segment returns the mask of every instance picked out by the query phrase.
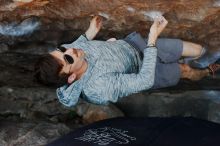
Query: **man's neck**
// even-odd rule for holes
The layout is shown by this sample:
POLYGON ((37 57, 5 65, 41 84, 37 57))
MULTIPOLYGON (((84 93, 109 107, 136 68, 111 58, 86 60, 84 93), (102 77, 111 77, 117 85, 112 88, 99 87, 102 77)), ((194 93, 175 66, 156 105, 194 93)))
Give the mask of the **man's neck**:
POLYGON ((76 80, 78 80, 83 76, 87 69, 88 65, 87 61, 85 60, 80 70, 76 73, 77 75, 76 80))

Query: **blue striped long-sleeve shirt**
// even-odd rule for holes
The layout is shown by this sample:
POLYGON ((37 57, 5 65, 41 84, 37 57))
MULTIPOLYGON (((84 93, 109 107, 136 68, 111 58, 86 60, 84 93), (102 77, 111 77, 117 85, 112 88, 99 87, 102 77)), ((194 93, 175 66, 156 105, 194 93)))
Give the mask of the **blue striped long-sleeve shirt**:
POLYGON ((97 104, 107 104, 110 102, 116 102, 122 97, 148 89, 152 87, 154 83, 157 50, 155 47, 151 47, 144 50, 144 57, 142 61, 137 51, 125 41, 119 40, 111 42, 101 41, 88 41, 84 36, 80 36, 77 40, 70 44, 66 44, 62 45, 63 47, 70 48, 82 49, 86 54, 85 58, 88 63, 88 67, 86 71, 81 78, 70 85, 65 85, 57 89, 57 95, 60 102, 66 106, 70 107, 76 105, 82 92, 83 98, 89 102, 97 104))

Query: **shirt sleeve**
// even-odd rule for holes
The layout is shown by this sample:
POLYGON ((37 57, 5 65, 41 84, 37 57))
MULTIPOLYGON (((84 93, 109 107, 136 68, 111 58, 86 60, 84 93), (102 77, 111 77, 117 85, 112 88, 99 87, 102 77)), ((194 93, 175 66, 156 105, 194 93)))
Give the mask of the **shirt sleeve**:
POLYGON ((98 77, 93 86, 94 90, 89 93, 93 99, 93 100, 96 99, 98 105, 99 104, 106 104, 109 102, 116 102, 120 96, 121 97, 122 97, 130 95, 130 94, 139 92, 143 90, 146 90, 152 87, 154 83, 155 73, 156 62, 157 50, 155 47, 151 47, 144 50, 144 57, 142 66, 139 72, 139 73, 126 74, 113 72, 105 74, 99 77, 98 77))

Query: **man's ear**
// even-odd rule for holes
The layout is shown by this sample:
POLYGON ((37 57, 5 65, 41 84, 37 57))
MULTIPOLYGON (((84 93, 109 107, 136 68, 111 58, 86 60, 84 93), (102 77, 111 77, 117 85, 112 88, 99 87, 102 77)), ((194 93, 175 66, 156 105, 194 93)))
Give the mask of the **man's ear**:
POLYGON ((76 78, 76 74, 72 73, 74 74, 71 74, 68 78, 68 83, 71 84, 76 78))

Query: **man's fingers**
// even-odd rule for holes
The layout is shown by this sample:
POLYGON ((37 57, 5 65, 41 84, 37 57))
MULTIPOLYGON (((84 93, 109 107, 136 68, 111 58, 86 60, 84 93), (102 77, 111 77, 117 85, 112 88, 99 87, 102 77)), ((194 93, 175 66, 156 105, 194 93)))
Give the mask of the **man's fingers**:
POLYGON ((92 17, 91 22, 94 21, 96 22, 99 16, 97 15, 91 15, 92 17))
POLYGON ((168 22, 163 16, 159 16, 157 20, 159 23, 158 27, 163 28, 165 28, 168 23, 168 22))
POLYGON ((158 30, 159 34, 164 30, 168 23, 168 21, 163 17, 161 17, 160 26, 159 24, 158 30))
POLYGON ((159 24, 162 25, 167 24, 167 20, 162 16, 157 16, 156 19, 156 21, 159 21, 159 24))
POLYGON ((101 17, 97 15, 95 15, 92 19, 91 21, 96 21, 94 22, 98 23, 102 22, 102 17, 101 17))
POLYGON ((102 21, 103 21, 101 16, 97 15, 89 15, 93 17, 92 18, 90 22, 90 26, 93 26, 97 28, 98 29, 100 29, 102 26, 102 21))
POLYGON ((96 14, 92 19, 93 20, 97 21, 98 17, 96 14))
POLYGON ((168 22, 164 17, 163 20, 162 24, 161 24, 164 29, 167 25, 168 23, 168 22))
POLYGON ((159 18, 157 16, 154 20, 153 26, 154 24, 157 28, 159 24, 160 24, 159 19, 159 18))
POLYGON ((161 21, 163 24, 167 24, 168 22, 162 15, 161 17, 161 21))
POLYGON ((96 18, 96 22, 98 23, 102 22, 102 17, 98 16, 96 18))
POLYGON ((98 28, 102 26, 102 18, 103 17, 97 16, 96 21, 96 27, 98 28))

